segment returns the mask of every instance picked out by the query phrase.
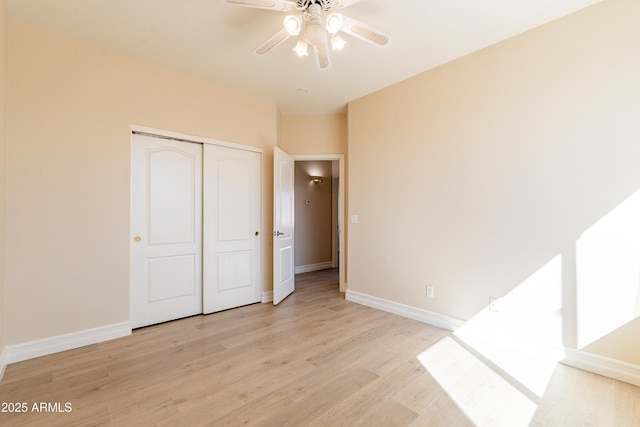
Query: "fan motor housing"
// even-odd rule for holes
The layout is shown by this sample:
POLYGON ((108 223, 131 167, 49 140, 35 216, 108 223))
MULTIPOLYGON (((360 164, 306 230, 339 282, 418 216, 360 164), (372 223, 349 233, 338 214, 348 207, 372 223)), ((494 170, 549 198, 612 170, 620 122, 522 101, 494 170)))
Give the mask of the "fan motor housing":
POLYGON ((298 7, 306 11, 311 5, 316 4, 320 6, 322 10, 326 12, 330 10, 334 6, 335 0, 297 0, 298 7))

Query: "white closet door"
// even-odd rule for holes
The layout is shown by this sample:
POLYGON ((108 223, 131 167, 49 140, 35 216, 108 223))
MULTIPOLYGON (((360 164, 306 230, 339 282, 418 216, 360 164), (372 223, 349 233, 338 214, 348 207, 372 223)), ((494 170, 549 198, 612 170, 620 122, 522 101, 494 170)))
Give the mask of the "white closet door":
POLYGON ((134 328, 197 314, 202 312, 202 146, 198 144, 166 140, 149 136, 134 134, 132 138, 131 157, 131 321, 134 328))
POLYGON ((204 217, 203 280, 203 306, 205 314, 254 303, 261 301, 260 251, 261 247, 260 209, 261 201, 261 153, 213 145, 204 145, 204 171, 203 194, 204 217))

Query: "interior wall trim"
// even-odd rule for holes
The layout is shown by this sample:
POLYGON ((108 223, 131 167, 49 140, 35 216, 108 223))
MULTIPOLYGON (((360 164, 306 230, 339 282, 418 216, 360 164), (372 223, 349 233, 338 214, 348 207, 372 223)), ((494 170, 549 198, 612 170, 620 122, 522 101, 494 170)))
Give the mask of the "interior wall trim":
POLYGON ((602 356, 574 349, 566 348, 565 353, 566 358, 560 363, 570 366, 627 383, 640 386, 640 365, 633 364, 602 356))
POLYGON ((345 299, 349 301, 395 314, 448 330, 454 331, 465 323, 466 321, 455 318, 426 310, 395 302, 353 291, 347 289, 345 299))
MULTIPOLYGON (((640 386, 640 365, 633 364, 602 356, 574 349, 565 348, 565 359, 559 363, 634 385, 640 386)), ((454 331, 465 323, 465 321, 437 313, 353 291, 346 290, 346 300, 395 314, 448 330, 454 331)))
POLYGON ((273 292, 271 291, 263 291, 262 294, 261 302, 264 303, 269 303, 273 301, 273 292))
POLYGON ((5 352, 4 348, 1 352, 0 350, 0 381, 2 381, 6 367, 5 356, 5 352))
POLYGON ((299 274, 327 269, 333 268, 334 263, 333 261, 324 262, 313 264, 298 266, 295 267, 295 274, 299 274))
POLYGON ((38 357, 102 342, 131 335, 132 331, 130 321, 118 323, 61 335, 35 340, 13 345, 9 345, 5 347, 5 358, 6 364, 14 363, 38 357))

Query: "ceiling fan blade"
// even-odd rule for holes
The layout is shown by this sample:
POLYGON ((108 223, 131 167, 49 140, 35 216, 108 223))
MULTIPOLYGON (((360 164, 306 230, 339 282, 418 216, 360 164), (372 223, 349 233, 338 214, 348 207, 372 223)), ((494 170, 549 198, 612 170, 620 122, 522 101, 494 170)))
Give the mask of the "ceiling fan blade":
POLYGON ((297 5, 295 1, 287 0, 221 0, 223 3, 231 5, 272 10, 283 11, 287 11, 295 9, 297 5))
POLYGON ((366 42, 379 47, 387 47, 391 41, 391 36, 376 28, 355 19, 345 16, 344 17, 344 23, 341 31, 346 33, 366 42))
POLYGON ((362 0, 336 0, 335 5, 335 7, 340 8, 344 8, 352 5, 361 1, 362 0))
POLYGON ((267 53, 272 49, 279 45, 290 37, 290 36, 283 27, 277 32, 256 48, 252 51, 259 55, 263 55, 267 53))
POLYGON ((315 56, 316 60, 316 64, 319 71, 327 70, 331 65, 331 61, 329 51, 328 44, 326 41, 325 43, 315 46, 314 47, 315 56))

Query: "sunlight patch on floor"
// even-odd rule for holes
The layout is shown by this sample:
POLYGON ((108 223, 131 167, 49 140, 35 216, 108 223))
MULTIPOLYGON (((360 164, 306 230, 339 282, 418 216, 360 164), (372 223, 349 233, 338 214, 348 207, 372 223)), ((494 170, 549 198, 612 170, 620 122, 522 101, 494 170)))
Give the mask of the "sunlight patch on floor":
POLYGON ((418 359, 427 370, 445 390, 458 406, 474 424, 480 427, 498 427, 502 426, 509 427, 528 426, 536 411, 536 404, 524 394, 483 363, 471 353, 450 337, 446 337, 418 355, 418 359))

